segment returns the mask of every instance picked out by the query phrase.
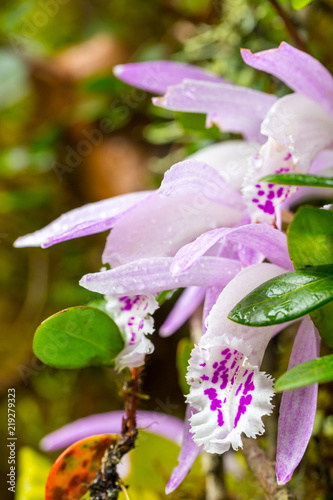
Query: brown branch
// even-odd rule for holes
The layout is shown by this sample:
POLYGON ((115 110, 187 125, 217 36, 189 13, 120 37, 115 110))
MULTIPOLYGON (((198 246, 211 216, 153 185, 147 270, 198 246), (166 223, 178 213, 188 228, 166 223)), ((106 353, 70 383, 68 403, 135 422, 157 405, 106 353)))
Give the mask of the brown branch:
POLYGON ((289 490, 286 486, 279 486, 276 481, 275 470, 274 463, 268 459, 264 451, 260 447, 257 440, 248 438, 243 438, 243 453, 248 466, 254 474, 264 490, 266 496, 266 500, 296 500, 296 496, 292 493, 289 490))
POLYGON ((305 52, 309 52, 309 51, 306 45, 301 38, 294 24, 288 16, 288 15, 281 6, 278 2, 277 0, 269 0, 272 5, 285 24, 286 28, 294 42, 296 46, 300 49, 305 52))
POLYGON ((125 415, 122 422, 122 435, 116 443, 111 445, 109 449, 105 452, 102 462, 101 467, 94 480, 89 486, 90 500, 117 500, 120 490, 124 490, 124 486, 117 472, 117 467, 122 457, 134 448, 138 432, 136 425, 136 416, 138 397, 140 391, 141 379, 141 368, 135 368, 131 370, 131 379, 124 384, 123 391, 125 402, 125 415))

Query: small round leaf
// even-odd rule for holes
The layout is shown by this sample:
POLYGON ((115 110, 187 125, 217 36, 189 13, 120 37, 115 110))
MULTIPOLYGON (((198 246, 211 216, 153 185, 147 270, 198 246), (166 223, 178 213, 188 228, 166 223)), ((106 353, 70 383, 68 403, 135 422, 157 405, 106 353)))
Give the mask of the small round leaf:
POLYGON ((119 329, 115 322, 104 312, 94 307, 79 306, 64 310, 50 317, 41 324, 35 333, 33 345, 34 352, 41 361, 50 366, 58 368, 80 368, 89 366, 112 365, 113 360, 123 348, 124 342, 119 329))

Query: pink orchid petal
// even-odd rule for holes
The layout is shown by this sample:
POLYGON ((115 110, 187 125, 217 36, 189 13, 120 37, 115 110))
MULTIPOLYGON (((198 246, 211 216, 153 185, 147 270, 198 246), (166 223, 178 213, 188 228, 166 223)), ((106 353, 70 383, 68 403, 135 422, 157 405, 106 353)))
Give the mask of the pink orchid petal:
POLYGON ((218 228, 207 232, 198 237, 195 241, 181 248, 174 258, 171 268, 172 273, 176 275, 192 266, 210 247, 218 242, 222 242, 226 239, 230 239, 241 244, 260 252, 271 262, 287 269, 293 269, 292 264, 288 252, 286 235, 274 228, 265 224, 251 224, 233 228, 218 228))
POLYGON ((40 246, 44 248, 63 241, 105 231, 113 227, 116 222, 126 213, 134 207, 142 200, 149 197, 150 191, 143 192, 131 193, 89 204, 66 213, 42 229, 17 239, 13 246, 18 247, 40 246))
MULTIPOLYGON (((289 391, 284 391, 281 402, 278 429, 277 456, 276 469, 278 484, 283 485, 287 483, 291 478, 294 471, 300 462, 304 454, 311 436, 315 419, 317 404, 318 383, 313 385, 289 391)), ((288 370, 299 364, 319 357, 319 351, 320 339, 315 327, 308 315, 303 320, 295 339, 289 363, 288 370)))
POLYGON ((184 291, 167 317, 165 321, 159 330, 159 335, 162 337, 168 337, 177 331, 190 317, 200 305, 204 299, 206 292, 206 288, 202 287, 189 287, 184 291))
POLYGON ((253 155, 259 152, 260 147, 257 143, 240 140, 231 140, 210 145, 198 151, 189 157, 190 160, 195 160, 206 164, 214 168, 219 174, 225 182, 235 190, 240 192, 242 185, 244 175, 248 167, 248 158, 253 155))
POLYGON ((183 81, 181 84, 169 87, 167 92, 163 97, 153 98, 153 103, 158 106, 168 109, 178 111, 202 113, 208 114, 207 125, 209 126, 213 123, 217 123, 222 130, 237 133, 243 134, 247 139, 256 141, 261 140, 260 135, 260 125, 267 112, 277 99, 275 96, 247 88, 240 87, 226 83, 216 83, 193 80, 188 79, 183 81))
MULTIPOLYGON (((124 411, 113 411, 105 413, 92 415, 76 420, 45 436, 40 443, 40 447, 45 451, 54 451, 68 446, 79 440, 92 435, 109 433, 112 434, 120 434, 124 415, 124 411)), ((138 427, 142 429, 164 437, 180 445, 184 429, 184 425, 183 421, 175 417, 157 412, 143 411, 139 410, 137 414, 137 419, 138 427)))
POLYGON ((310 55, 295 48, 283 41, 278 48, 259 52, 254 54, 249 49, 242 49, 241 54, 245 63, 255 68, 266 72, 275 76, 281 80, 294 91, 303 94, 317 102, 325 108, 328 112, 333 112, 333 78, 327 69, 318 61, 310 55))
POLYGON ((108 263, 112 266, 117 266, 140 258, 172 256, 184 245, 209 229, 221 226, 232 226, 238 223, 242 215, 243 203, 241 195, 228 186, 213 168, 193 160, 179 163, 173 166, 166 174, 160 189, 138 205, 135 210, 128 213, 118 222, 108 238, 102 259, 104 263, 108 263))
POLYGON ((190 428, 189 419, 196 411, 188 405, 186 411, 184 430, 183 439, 180 454, 179 452, 178 460, 179 464, 173 469, 171 476, 167 484, 165 491, 166 495, 172 493, 182 482, 189 472, 195 461, 199 453, 201 448, 196 444, 194 442, 190 433, 190 428))
MULTIPOLYGON (((165 173, 164 178, 158 191, 159 196, 163 198, 172 197, 187 194, 201 194, 206 198, 211 199, 229 207, 241 210, 244 206, 241 194, 231 187, 214 168, 202 161, 195 159, 189 159, 174 165, 165 173)), ((200 155, 204 158, 204 149, 200 155)))
POLYGON ((176 277, 173 277, 170 272, 170 266, 172 262, 172 258, 163 257, 161 258, 150 258, 138 260, 115 268, 111 270, 85 275, 80 281, 80 285, 92 291, 109 295, 134 295, 146 293, 156 293, 161 291, 192 286, 208 286, 216 284, 224 285, 230 281, 241 269, 241 263, 235 260, 219 258, 220 257, 203 257, 196 262, 190 270, 183 273, 176 277))
POLYGON ((258 369, 268 342, 275 330, 275 326, 252 328, 234 323, 228 319, 228 313, 244 295, 263 282, 284 272, 284 269, 272 264, 258 264, 242 270, 224 289, 218 298, 207 319, 207 331, 198 344, 192 351, 187 378, 190 388, 190 393, 186 401, 198 411, 190 420, 194 440, 198 445, 202 445, 206 451, 213 453, 225 453, 231 446, 235 449, 242 446, 241 435, 243 431, 249 438, 263 433, 264 429, 261 417, 272 411, 271 399, 274 393, 272 379, 258 369))
POLYGON ((121 80, 135 87, 157 94, 164 94, 167 90, 169 86, 179 84, 185 79, 189 79, 215 82, 222 82, 223 79, 212 73, 201 68, 194 66, 178 62, 161 60, 163 61, 158 61, 131 63, 122 65, 118 65, 113 68, 114 74, 121 80))
POLYGON ((309 170, 310 173, 313 174, 326 169, 326 168, 333 167, 333 149, 325 149, 319 152, 319 153, 313 161, 309 170))

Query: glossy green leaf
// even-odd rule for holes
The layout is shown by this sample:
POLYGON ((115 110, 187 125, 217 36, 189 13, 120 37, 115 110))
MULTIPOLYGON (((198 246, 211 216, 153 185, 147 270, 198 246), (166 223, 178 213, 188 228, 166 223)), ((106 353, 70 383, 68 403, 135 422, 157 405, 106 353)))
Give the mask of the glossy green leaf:
MULTIPOLYGON (((333 263, 333 212, 321 209, 310 207, 302 207, 298 211, 288 229, 288 243, 289 253, 296 270, 308 265, 313 266, 329 264, 333 263)), ((333 349, 333 332, 332 328, 333 320, 333 303, 331 302, 311 313, 311 317, 318 329, 320 334, 327 344, 333 349)))
POLYGON ((296 366, 285 373, 276 381, 275 388, 276 391, 281 391, 294 389, 310 385, 316 383, 321 383, 333 381, 333 355, 329 355, 323 357, 305 362, 296 366))
POLYGON ((118 327, 112 319, 102 311, 96 308, 81 306, 67 309, 56 314, 44 321, 36 331, 33 344, 34 352, 39 359, 50 366, 58 368, 77 368, 102 365, 111 365, 113 360, 123 348, 124 342, 118 327))
POLYGON ((313 0, 292 0, 292 7, 296 10, 300 10, 302 9, 311 3, 312 3, 313 0))
POLYGON ((301 207, 297 212, 287 231, 289 253, 295 269, 303 268, 307 265, 315 266, 333 263, 333 212, 322 209, 310 207, 301 207))
POLYGON ((276 277, 259 286, 238 303, 229 314, 229 319, 241 324, 249 326, 265 326, 282 323, 296 319, 320 307, 333 299, 333 264, 331 265, 310 267, 297 271, 293 271, 276 277))
POLYGON ((266 176, 260 179, 261 182, 268 182, 276 184, 285 185, 305 186, 312 187, 333 188, 333 178, 324 177, 320 177, 315 175, 295 174, 278 174, 266 176))
POLYGON ((191 352, 194 346, 192 341, 188 338, 184 338, 179 341, 177 346, 176 359, 176 365, 178 370, 179 382, 180 387, 184 394, 188 394, 190 389, 185 377, 187 372, 188 363, 190 358, 191 352))

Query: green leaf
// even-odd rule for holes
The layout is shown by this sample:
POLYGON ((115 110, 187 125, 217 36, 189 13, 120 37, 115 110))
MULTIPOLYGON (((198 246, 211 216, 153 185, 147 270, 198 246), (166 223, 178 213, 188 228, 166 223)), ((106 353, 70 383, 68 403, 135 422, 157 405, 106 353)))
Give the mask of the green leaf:
POLYGON ((186 380, 186 376, 188 364, 190 358, 191 352, 194 346, 192 341, 188 338, 184 338, 179 341, 177 346, 176 359, 176 365, 178 370, 179 380, 179 384, 184 394, 188 394, 190 388, 186 380))
POLYGON ((264 177, 259 180, 262 182, 268 182, 276 184, 314 187, 333 188, 333 178, 324 177, 320 177, 315 175, 295 174, 278 174, 274 175, 269 175, 264 177))
MULTIPOLYGON (((309 265, 315 266, 329 264, 333 263, 333 212, 321 209, 309 207, 302 207, 298 211, 288 229, 288 246, 290 256, 296 269, 309 265)), ((333 332, 332 328, 333 320, 333 303, 331 302, 323 307, 311 313, 311 317, 318 329, 320 334, 329 347, 333 348, 333 332)))
POLYGON ((33 345, 34 352, 41 361, 50 366, 58 368, 80 368, 89 366, 112 365, 113 360, 123 348, 124 342, 118 327, 110 317, 99 309, 85 306, 80 306, 67 309, 52 316, 43 322, 35 333, 33 345))
POLYGON ((329 265, 310 267, 304 269, 287 273, 276 277, 259 286, 239 302, 232 310, 229 314, 229 319, 241 324, 249 326, 265 326, 277 324, 296 319, 320 307, 333 299, 333 264, 329 265))
POLYGON ((292 0, 292 7, 296 10, 300 10, 302 9, 311 3, 312 3, 313 0, 292 0))
POLYGON ((323 357, 305 362, 296 366, 285 373, 276 381, 275 388, 276 391, 281 391, 294 389, 310 385, 316 383, 321 383, 333 381, 333 355, 329 355, 323 357))

